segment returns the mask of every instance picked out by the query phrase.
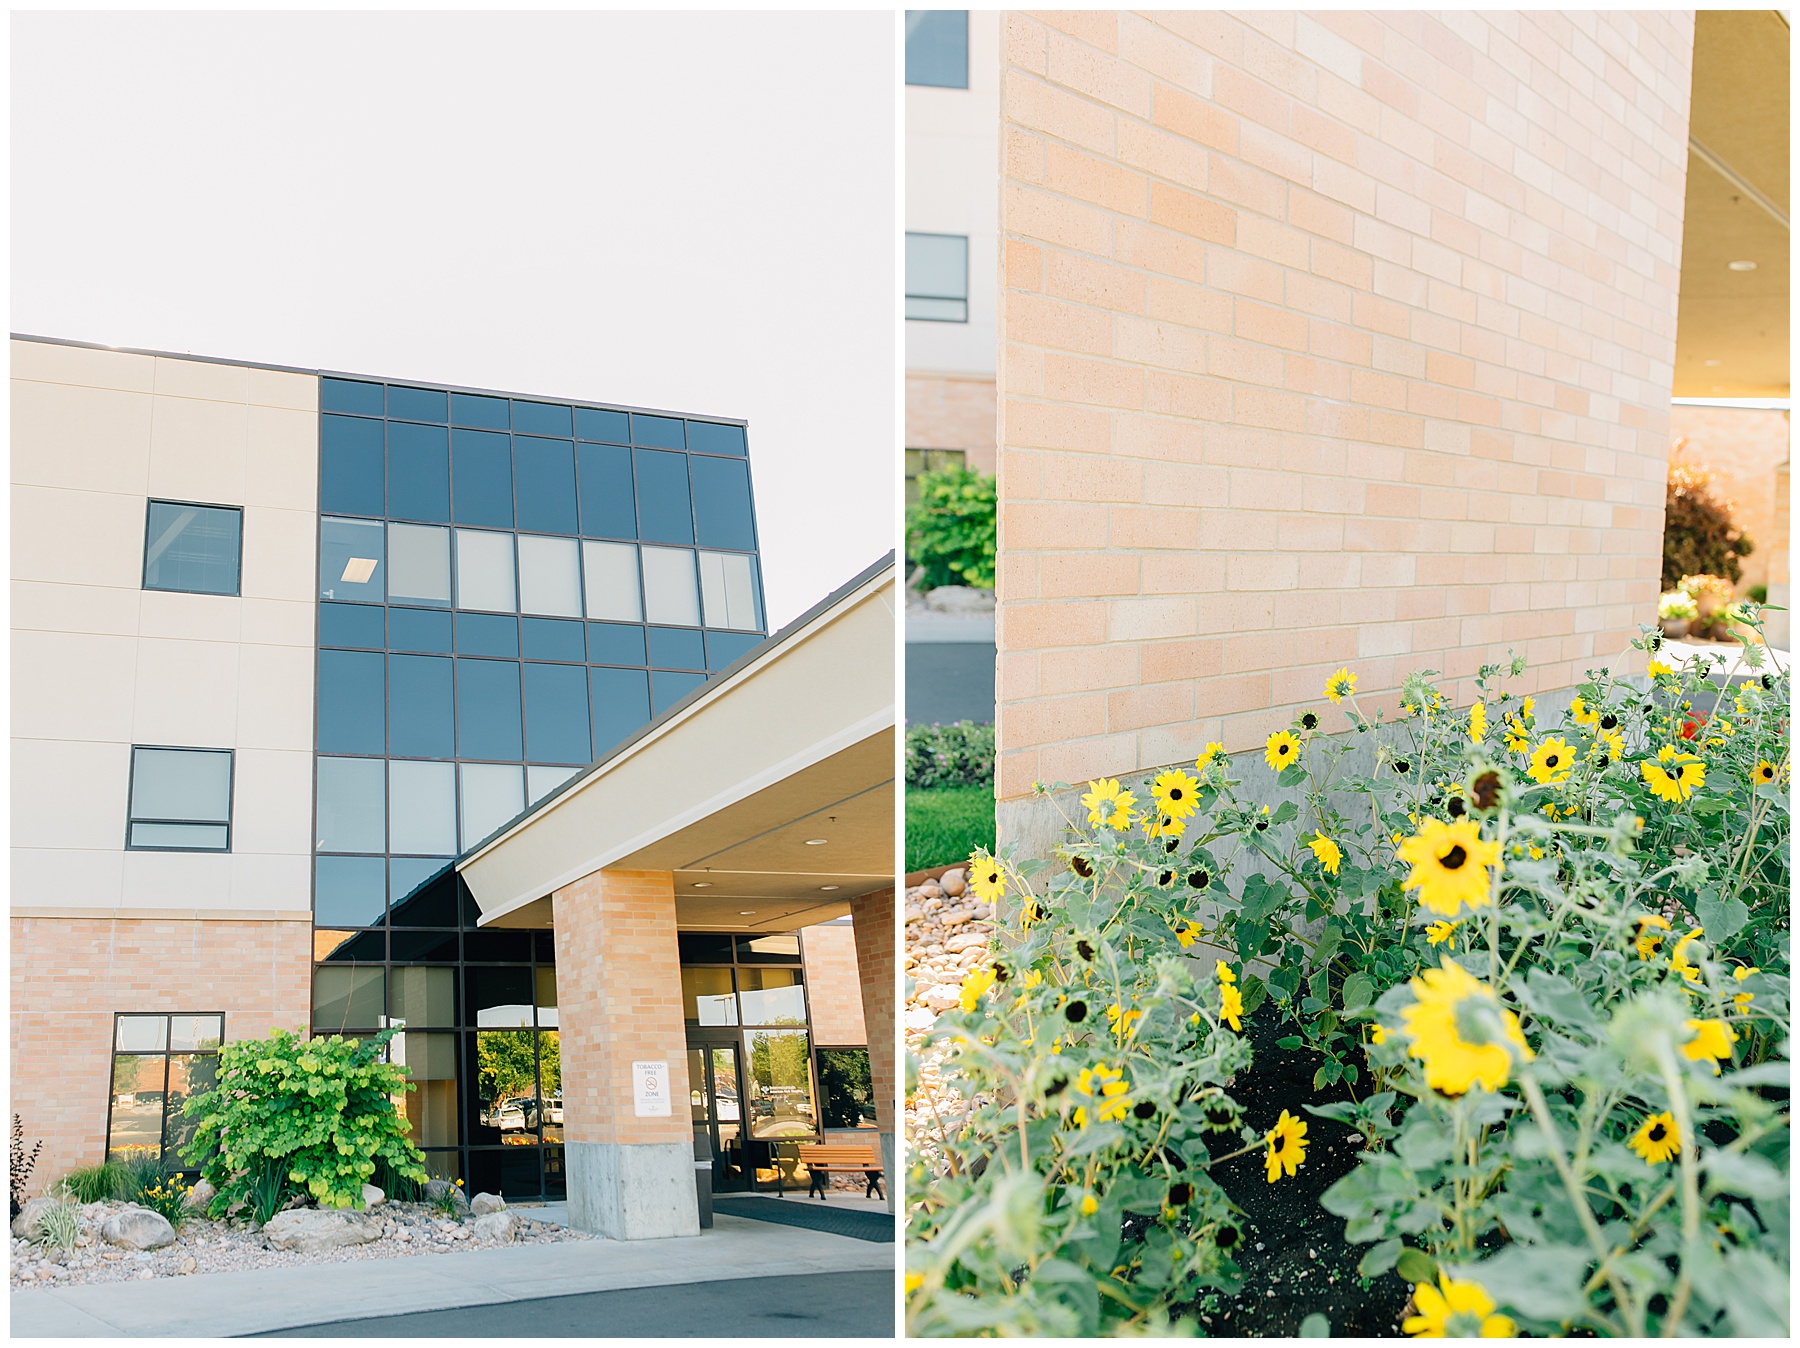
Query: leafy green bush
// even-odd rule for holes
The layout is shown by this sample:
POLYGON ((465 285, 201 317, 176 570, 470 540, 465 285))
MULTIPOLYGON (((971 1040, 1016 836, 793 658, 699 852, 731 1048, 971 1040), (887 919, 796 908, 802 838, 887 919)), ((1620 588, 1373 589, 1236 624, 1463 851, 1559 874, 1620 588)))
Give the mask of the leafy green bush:
POLYGON ((336 1035, 303 1040, 282 1029, 265 1040, 240 1041, 222 1046, 216 1087, 189 1099, 183 1112, 198 1122, 188 1154, 217 1192, 208 1211, 216 1218, 239 1204, 248 1205, 262 1222, 280 1206, 286 1185, 298 1186, 322 1207, 361 1208, 361 1190, 384 1162, 391 1172, 422 1184, 427 1175, 393 1100, 398 1093, 413 1089, 401 1067, 382 1061, 382 1049, 396 1031, 390 1030, 361 1041, 336 1035))
MULTIPOLYGON (((1092 782, 1055 866, 1040 859, 975 867, 977 892, 1014 895, 997 964, 974 972, 926 1040, 947 1048, 938 1075, 964 1095, 965 1109, 914 1134, 907 1253, 909 1333, 1062 1335, 1152 1330, 1211 1290, 1236 1291, 1243 1278, 1232 1257, 1246 1219, 1207 1172, 1229 1157, 1260 1151, 1272 1185, 1306 1165, 1306 1112, 1351 1124, 1367 1149, 1321 1201, 1368 1250, 1361 1273, 1415 1283, 1411 1333, 1785 1336, 1788 1271, 1789 678, 1747 642, 1754 682, 1722 688, 1714 661, 1672 671, 1653 659, 1648 693, 1602 669, 1590 672, 1561 725, 1540 725, 1533 699, 1504 691, 1525 665, 1481 669, 1477 703, 1458 711, 1425 672, 1406 679, 1397 720, 1362 713, 1347 668, 1327 682, 1351 733, 1329 738, 1313 709, 1269 737, 1258 765, 1292 795, 1269 806, 1248 800, 1219 746, 1133 790, 1115 780, 1092 782), (1348 1082, 1352 1100, 1315 1106, 1297 1098, 1271 1126, 1248 1127, 1230 1085, 1251 1059, 1242 1021, 1261 1010, 1291 1026, 1278 1049, 1322 1054, 1313 1088, 1348 1082), (1226 959, 1192 957, 1201 939, 1226 959)), ((1661 636, 1647 628, 1637 647, 1657 652, 1661 636)))
POLYGON ((62 1182, 77 1201, 83 1204, 109 1200, 123 1200, 130 1186, 131 1176, 129 1169, 119 1161, 110 1160, 98 1165, 78 1168, 67 1175, 62 1182))
POLYGON ((917 479, 920 497, 906 512, 906 544, 909 561, 925 570, 920 584, 926 589, 955 584, 990 590, 995 584, 997 488, 994 477, 958 467, 924 473, 917 479))
POLYGON ((1662 574, 1663 590, 1675 589, 1684 575, 1717 574, 1735 582, 1742 576, 1739 558, 1751 554, 1755 542, 1733 522, 1730 503, 1714 496, 1710 490, 1711 474, 1706 467, 1671 463, 1667 482, 1662 574))
POLYGON ((1768 598, 1768 586, 1760 583, 1749 586, 1746 594, 1750 600, 1760 605, 1766 605, 1768 598))
POLYGON ((952 786, 992 786, 994 781, 995 733, 993 724, 964 720, 950 724, 908 725, 905 732, 906 780, 907 787, 928 789, 952 786))
POLYGON ((907 789, 905 801, 906 821, 906 869, 907 873, 964 861, 976 850, 993 850, 996 834, 995 803, 991 787, 949 787, 932 790, 907 789))

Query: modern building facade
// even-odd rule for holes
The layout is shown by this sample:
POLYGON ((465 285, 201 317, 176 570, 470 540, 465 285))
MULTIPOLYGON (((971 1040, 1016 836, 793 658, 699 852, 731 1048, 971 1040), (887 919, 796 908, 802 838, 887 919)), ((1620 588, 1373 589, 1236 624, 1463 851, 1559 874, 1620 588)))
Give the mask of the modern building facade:
MULTIPOLYGON (((729 420, 16 338, 13 356, 14 635, 13 1104, 55 1174, 128 1146, 179 1149, 181 1100, 205 1080, 217 1044, 277 1028, 361 1034, 399 1027, 393 1050, 418 1084, 402 1106, 433 1173, 517 1198, 567 1192, 566 1138, 629 1081, 584 1080, 565 1051, 571 973, 552 923, 495 927, 454 863, 732 678, 789 650, 765 632, 746 426, 729 420)), ((744 1123, 758 1147, 718 1148, 719 1183, 750 1184, 779 1170, 779 1142, 887 1119, 873 1101, 862 1016, 813 1014, 808 984, 860 985, 846 900, 892 883, 890 864, 833 900, 793 879, 729 911, 667 912, 637 936, 670 957, 657 993, 679 1004, 685 982, 696 1033, 720 1023, 780 1033, 781 1051, 700 1092, 775 1106, 744 1123)), ((692 1170, 681 1212, 615 1233, 653 1234, 693 1220, 692 1170)), ((617 970, 613 950, 589 950, 577 987, 617 970)), ((686 1095, 686 1047, 679 1047, 667 1083, 686 1095)))

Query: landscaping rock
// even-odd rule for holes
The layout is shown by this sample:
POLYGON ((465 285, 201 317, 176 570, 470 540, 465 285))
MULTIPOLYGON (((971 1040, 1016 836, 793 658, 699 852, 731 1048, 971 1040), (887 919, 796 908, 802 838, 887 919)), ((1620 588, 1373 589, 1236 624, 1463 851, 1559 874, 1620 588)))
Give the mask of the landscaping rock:
POLYGON ((925 593, 925 602, 930 611, 943 613, 992 613, 995 608, 995 591, 962 586, 944 586, 935 588, 925 593))
MULTIPOLYGON (((513 1241, 517 1233, 518 1220, 513 1213, 502 1209, 489 1212, 476 1218, 472 1225, 472 1230, 475 1237, 482 1240, 491 1240, 505 1243, 513 1241)), ((473 1207, 479 1204, 481 1199, 490 1195, 478 1195, 473 1207)))
POLYGON ((176 1236, 174 1228, 163 1216, 150 1210, 134 1206, 128 1207, 108 1219, 101 1228, 101 1237, 109 1243, 141 1251, 147 1251, 174 1243, 176 1236))
POLYGON ((264 1234, 272 1248, 304 1252, 317 1252, 366 1243, 381 1238, 381 1223, 363 1213, 340 1209, 293 1209, 277 1214, 264 1228, 264 1234))
POLYGON ((944 873, 939 879, 938 883, 945 894, 951 897, 960 897, 964 894, 966 887, 966 875, 963 868, 955 868, 944 873))
POLYGON ((188 1209, 204 1212, 217 1194, 216 1188, 202 1178, 194 1184, 184 1204, 188 1209))
POLYGON ((470 1214, 478 1219, 502 1211, 506 1206, 504 1199, 500 1195, 483 1192, 476 1195, 470 1202, 470 1214))
POLYGON ((946 1011, 960 1002, 960 988, 947 984, 934 984, 923 993, 919 1000, 933 1011, 946 1011))
POLYGON ((37 1220, 46 1209, 55 1205, 56 1200, 45 1197, 39 1197, 28 1200, 17 1217, 12 1220, 12 1234, 16 1237, 29 1240, 35 1235, 37 1220))
POLYGON ((365 1184, 362 1188, 361 1193, 365 1208, 370 1209, 382 1206, 386 1201, 386 1196, 383 1190, 377 1186, 365 1184))
POLYGON ((446 1195, 450 1195, 458 1207, 464 1209, 468 1208, 468 1199, 461 1189, 455 1186, 452 1182, 440 1179, 434 1179, 427 1182, 423 1190, 423 1199, 428 1203, 436 1203, 446 1195))

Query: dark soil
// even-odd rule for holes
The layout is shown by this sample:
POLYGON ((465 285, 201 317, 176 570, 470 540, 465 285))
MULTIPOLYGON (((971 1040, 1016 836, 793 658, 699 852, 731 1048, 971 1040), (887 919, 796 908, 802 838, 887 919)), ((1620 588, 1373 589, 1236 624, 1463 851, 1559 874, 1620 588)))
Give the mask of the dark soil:
POLYGON ((1229 1091, 1244 1109, 1244 1123, 1261 1131, 1272 1127, 1284 1108, 1307 1123, 1307 1158, 1294 1176, 1268 1183, 1261 1150, 1218 1166, 1211 1173, 1247 1218, 1235 1256, 1244 1276, 1243 1290, 1234 1296, 1215 1294, 1182 1308, 1211 1337, 1294 1337, 1307 1314, 1324 1314, 1334 1337, 1398 1337, 1401 1313, 1412 1288, 1391 1271, 1364 1284, 1356 1268, 1369 1246, 1344 1243, 1344 1221, 1319 1205, 1320 1194, 1353 1168, 1364 1149, 1346 1125, 1306 1113, 1304 1105, 1350 1099, 1349 1089, 1340 1083, 1315 1092, 1311 1080, 1322 1059, 1308 1050, 1282 1051, 1274 1041, 1296 1029, 1275 1019, 1273 1004, 1266 1004, 1245 1027, 1256 1054, 1252 1069, 1234 1082, 1229 1091))

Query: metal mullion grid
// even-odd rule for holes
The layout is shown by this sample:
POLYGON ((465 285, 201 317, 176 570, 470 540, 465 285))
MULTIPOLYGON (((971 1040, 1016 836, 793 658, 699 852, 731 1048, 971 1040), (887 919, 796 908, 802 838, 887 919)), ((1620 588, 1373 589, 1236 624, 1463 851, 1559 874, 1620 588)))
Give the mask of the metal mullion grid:
MULTIPOLYGON (((175 1013, 144 1013, 114 1011, 114 1028, 109 1047, 107 1086, 107 1113, 101 1161, 105 1161, 112 1148, 112 1122, 116 1093, 114 1089, 117 1057, 136 1057, 160 1056, 163 1064, 163 1084, 157 1143, 160 1162, 167 1168, 167 1135, 169 1083, 172 1070, 172 1057, 178 1053, 172 1046, 172 1021, 175 1013), (155 1051, 139 1052, 118 1049, 118 1023, 122 1017, 143 1018, 160 1014, 164 1021, 163 1048, 159 1053, 155 1051)), ((179 1012, 184 1016, 217 1016, 220 1024, 220 1049, 224 1041, 225 1011, 179 1012)), ((220 1050, 196 1050, 180 1050, 182 1057, 218 1056, 220 1050)), ((183 1165, 177 1168, 185 1170, 189 1168, 183 1165)))
POLYGON ((128 796, 127 829, 124 851, 175 852, 218 855, 231 853, 232 827, 235 810, 235 748, 221 749, 209 746, 142 745, 133 743, 128 763, 128 796), (227 807, 225 820, 186 820, 139 818, 135 815, 136 753, 139 749, 164 750, 174 752, 204 752, 225 754, 228 762, 227 807), (148 845, 135 845, 132 841, 134 825, 141 822, 148 824, 183 824, 212 827, 225 826, 225 846, 221 848, 183 848, 148 845))

